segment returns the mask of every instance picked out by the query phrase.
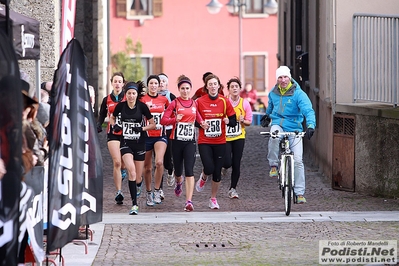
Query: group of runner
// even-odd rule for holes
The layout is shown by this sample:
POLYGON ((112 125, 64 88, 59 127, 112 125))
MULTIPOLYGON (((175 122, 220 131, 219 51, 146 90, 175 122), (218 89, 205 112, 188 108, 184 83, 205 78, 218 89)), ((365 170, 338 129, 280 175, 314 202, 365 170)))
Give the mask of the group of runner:
POLYGON ((194 211, 193 196, 194 186, 199 193, 203 190, 208 177, 212 177, 211 193, 209 203, 210 209, 219 209, 217 195, 223 170, 232 167, 230 191, 227 195, 231 198, 239 198, 236 188, 240 175, 240 167, 245 141, 245 126, 249 126, 252 122, 252 109, 247 101, 239 96, 242 86, 241 82, 237 77, 230 79, 227 83, 228 96, 224 96, 223 87, 218 77, 209 71, 203 75, 204 86, 197 90, 192 98, 191 95, 193 86, 189 77, 182 75, 177 79, 178 96, 174 95, 167 90, 168 78, 164 73, 149 76, 145 85, 142 81, 134 82, 130 81, 126 82, 122 73, 118 72, 111 77, 112 92, 104 98, 101 105, 97 127, 100 133, 106 117, 110 120, 107 126, 107 145, 113 161, 113 174, 116 191, 115 200, 118 205, 123 203, 122 183, 125 169, 128 177, 129 190, 132 201, 132 207, 129 214, 134 215, 138 214, 137 198, 140 194, 144 175, 147 207, 162 203, 164 196, 162 189, 164 169, 167 168, 167 184, 174 187, 175 196, 180 197, 183 191, 183 185, 185 181, 186 198, 184 206, 185 211, 194 211), (194 169, 197 145, 203 167, 202 173, 196 183, 194 176, 194 169), (154 182, 152 182, 152 170, 155 165, 154 182))

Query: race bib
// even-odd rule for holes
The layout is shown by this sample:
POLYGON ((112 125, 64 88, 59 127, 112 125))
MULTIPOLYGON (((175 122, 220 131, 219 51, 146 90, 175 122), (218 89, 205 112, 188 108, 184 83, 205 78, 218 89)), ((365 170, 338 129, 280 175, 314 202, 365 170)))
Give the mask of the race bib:
POLYGON ((222 121, 220 118, 217 118, 213 119, 205 119, 205 122, 207 122, 209 126, 209 127, 204 133, 206 137, 218 137, 222 135, 222 121))
POLYGON ((139 139, 142 133, 133 131, 134 126, 135 127, 139 127, 142 125, 139 123, 127 122, 123 122, 122 127, 123 131, 123 135, 124 139, 135 140, 139 139))
POLYGON ((226 125, 226 136, 229 137, 235 137, 241 135, 242 133, 241 123, 237 122, 235 127, 230 127, 226 125))
POLYGON ((162 117, 162 113, 152 113, 154 121, 156 125, 157 130, 158 128, 162 128, 162 125, 160 123, 162 117))
POLYGON ((194 123, 180 122, 176 124, 176 139, 179 140, 185 141, 189 141, 194 139, 194 123))

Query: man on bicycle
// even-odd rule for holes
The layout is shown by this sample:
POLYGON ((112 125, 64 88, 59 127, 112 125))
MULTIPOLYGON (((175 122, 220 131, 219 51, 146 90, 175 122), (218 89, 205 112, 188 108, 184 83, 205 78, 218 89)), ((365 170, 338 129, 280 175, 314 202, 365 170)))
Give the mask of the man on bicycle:
MULTIPOLYGON (((290 69, 286 66, 280 66, 276 71, 276 75, 277 83, 268 96, 268 104, 266 113, 261 120, 263 127, 271 126, 270 132, 274 132, 277 130, 280 132, 288 132, 303 131, 303 125, 304 116, 306 119, 306 135, 309 141, 313 134, 316 124, 315 113, 312 107, 312 103, 306 93, 301 89, 299 85, 291 76, 290 69)), ((294 145, 291 146, 294 156, 294 174, 295 182, 294 191, 297 198, 297 203, 301 204, 307 202, 304 196, 305 190, 305 176, 304 165, 302 160, 303 150, 302 138, 297 138, 294 145)), ((271 169, 269 175, 274 178, 278 176, 279 150, 279 138, 269 138, 268 149, 268 160, 271 169)))

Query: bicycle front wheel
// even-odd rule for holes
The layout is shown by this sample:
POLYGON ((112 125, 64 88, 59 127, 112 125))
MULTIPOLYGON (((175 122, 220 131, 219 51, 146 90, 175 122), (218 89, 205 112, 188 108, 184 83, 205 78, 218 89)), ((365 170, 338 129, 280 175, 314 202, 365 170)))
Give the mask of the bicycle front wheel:
POLYGON ((292 166, 293 168, 292 161, 292 157, 288 156, 285 158, 284 165, 285 169, 284 178, 284 183, 285 181, 284 188, 284 196, 285 208, 285 212, 286 216, 289 216, 291 210, 291 206, 293 193, 292 181, 293 179, 292 172, 292 166))

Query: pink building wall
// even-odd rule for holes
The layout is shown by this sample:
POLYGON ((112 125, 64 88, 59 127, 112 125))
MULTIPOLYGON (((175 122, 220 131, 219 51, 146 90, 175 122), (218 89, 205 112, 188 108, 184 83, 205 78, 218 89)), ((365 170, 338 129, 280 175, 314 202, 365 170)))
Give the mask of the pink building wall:
MULTIPOLYGON (((186 74, 193 82, 194 90, 202 86, 202 74, 209 70, 219 76, 224 86, 232 76, 239 76, 239 31, 238 16, 231 16, 224 5, 218 14, 209 14, 206 5, 210 0, 197 0, 193 1, 181 0, 163 0, 163 15, 150 20, 145 20, 144 24, 140 26, 138 20, 127 20, 123 18, 115 18, 115 0, 110 4, 110 44, 111 54, 124 49, 126 37, 130 35, 134 42, 139 40, 143 47, 143 54, 151 54, 156 57, 163 57, 163 68, 169 79, 169 89, 176 94, 176 80, 180 74, 186 74)), ((268 52, 267 76, 269 81, 266 85, 269 90, 275 83, 275 70, 277 66, 277 17, 274 15, 267 18, 242 18, 242 52, 268 52)), ((219 2, 226 4, 227 0, 219 2)))

